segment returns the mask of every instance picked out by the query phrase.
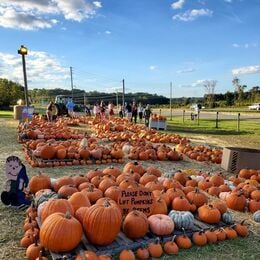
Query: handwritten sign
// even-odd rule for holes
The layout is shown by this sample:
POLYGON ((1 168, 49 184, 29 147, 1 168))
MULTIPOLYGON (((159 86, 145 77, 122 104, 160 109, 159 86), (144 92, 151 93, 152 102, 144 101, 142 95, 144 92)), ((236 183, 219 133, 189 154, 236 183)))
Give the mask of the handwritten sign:
POLYGON ((155 199, 153 193, 147 188, 141 187, 139 188, 130 188, 122 190, 120 195, 118 199, 118 204, 123 214, 123 215, 127 215, 130 211, 137 210, 142 212, 148 216, 152 213, 153 208, 155 201, 155 199))

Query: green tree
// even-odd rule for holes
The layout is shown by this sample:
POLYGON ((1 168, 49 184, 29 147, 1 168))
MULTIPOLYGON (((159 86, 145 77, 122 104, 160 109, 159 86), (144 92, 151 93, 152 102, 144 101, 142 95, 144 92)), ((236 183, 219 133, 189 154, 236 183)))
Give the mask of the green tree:
POLYGON ((7 79, 0 78, 0 106, 3 110, 4 107, 5 109, 9 108, 10 105, 15 105, 19 99, 24 99, 24 88, 19 84, 15 82, 7 80, 7 79))

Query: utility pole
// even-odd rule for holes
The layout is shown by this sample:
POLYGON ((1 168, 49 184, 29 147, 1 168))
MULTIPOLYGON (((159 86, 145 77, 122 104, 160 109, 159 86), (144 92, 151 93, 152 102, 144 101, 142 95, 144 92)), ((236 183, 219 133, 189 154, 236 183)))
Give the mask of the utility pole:
POLYGON ((71 86, 72 98, 72 102, 73 100, 73 69, 74 68, 70 67, 70 72, 71 82, 71 86))
POLYGON ((116 104, 118 110, 118 89, 116 89, 116 104))
POLYGON ((122 103, 122 107, 123 117, 125 114, 124 108, 125 104, 125 80, 124 79, 122 80, 123 86, 122 101, 123 105, 122 103))
POLYGON ((172 120, 172 82, 170 82, 170 108, 171 122, 172 120))

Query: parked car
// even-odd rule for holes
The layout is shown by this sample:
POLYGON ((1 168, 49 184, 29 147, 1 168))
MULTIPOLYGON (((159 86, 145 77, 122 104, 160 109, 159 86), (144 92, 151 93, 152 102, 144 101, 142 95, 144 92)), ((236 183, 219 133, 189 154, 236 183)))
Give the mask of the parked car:
POLYGON ((249 106, 248 105, 249 110, 260 110, 260 103, 255 103, 253 104, 249 106))

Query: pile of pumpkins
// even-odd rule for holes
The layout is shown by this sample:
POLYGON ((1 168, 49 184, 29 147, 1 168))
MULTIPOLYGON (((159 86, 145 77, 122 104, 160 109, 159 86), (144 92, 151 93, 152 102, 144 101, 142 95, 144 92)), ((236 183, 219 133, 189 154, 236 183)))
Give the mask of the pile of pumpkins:
POLYGON ((211 148, 207 146, 201 145, 193 146, 190 144, 185 144, 179 143, 181 144, 176 145, 176 150, 181 153, 184 154, 190 158, 190 159, 195 160, 201 162, 205 161, 209 161, 218 164, 220 164, 222 160, 222 150, 220 149, 215 148, 211 148))
POLYGON ((49 122, 45 120, 42 116, 34 115, 31 121, 27 122, 23 122, 18 126, 17 130, 20 137, 25 140, 27 139, 32 140, 40 139, 45 140, 53 139, 60 140, 77 139, 83 139, 86 134, 76 129, 72 129, 67 126, 77 124, 75 123, 79 121, 76 119, 69 119, 61 118, 55 122, 49 122))
POLYGON ((177 144, 182 143, 188 143, 189 141, 188 139, 184 138, 177 134, 161 133, 154 129, 148 129, 145 125, 141 124, 135 124, 131 122, 125 118, 119 118, 115 117, 110 119, 106 121, 101 120, 97 118, 89 117, 85 121, 85 117, 79 117, 79 120, 92 126, 92 129, 95 134, 97 138, 103 139, 107 139, 110 141, 127 141, 131 140, 134 141, 142 139, 149 142, 158 143, 173 143, 177 144))
POLYGON ((80 141, 78 140, 56 141, 55 139, 51 139, 47 141, 44 141, 40 139, 36 140, 32 140, 26 143, 25 153, 25 157, 31 166, 36 167, 48 167, 70 165, 76 165, 109 163, 113 162, 116 163, 123 163, 124 154, 121 148, 112 148, 108 146, 98 145, 96 138, 84 138, 80 141))
MULTIPOLYGON (((171 178, 166 178, 158 168, 152 166, 145 168, 138 162, 130 162, 125 164, 122 171, 118 168, 113 166, 100 170, 89 170, 85 175, 64 176, 52 181, 47 175, 41 173, 31 178, 29 185, 29 190, 34 196, 34 205, 27 210, 27 217, 24 224, 25 234, 21 241, 21 245, 27 248, 28 259, 36 259, 29 257, 32 248, 39 252, 44 248, 54 252, 65 252, 70 251, 76 247, 84 234, 90 242, 96 245, 106 245, 112 243, 120 231, 124 232, 126 236, 132 239, 142 238, 149 231, 158 236, 171 235, 175 228, 190 230, 194 224, 194 217, 192 213, 197 212, 199 219, 206 223, 213 224, 222 221, 232 225, 234 221, 231 213, 227 212, 227 204, 221 200, 214 200, 210 203, 207 194, 210 190, 205 188, 208 182, 223 190, 228 186, 220 174, 207 175, 202 173, 190 176, 184 171, 177 171, 171 178), (132 211, 123 217, 117 202, 122 190, 128 188, 136 188, 145 187, 152 191, 155 201, 152 213, 148 216, 139 211, 132 211), (42 224, 39 230, 35 219, 36 215, 42 224), (39 234, 40 242, 36 240, 39 234)), ((153 247, 148 246, 148 256, 158 257, 163 253, 177 253, 179 248, 190 248, 193 243, 200 246, 222 240, 235 238, 239 236, 248 236, 247 226, 242 223, 222 229, 210 230, 193 233, 191 240, 185 233, 172 239, 167 245, 171 245, 172 251, 167 251, 168 246, 157 241, 153 247), (158 248, 154 251, 149 248, 158 248)), ((131 250, 120 252, 124 255, 132 251, 131 250)), ((79 255, 77 259, 85 259, 79 255)))

